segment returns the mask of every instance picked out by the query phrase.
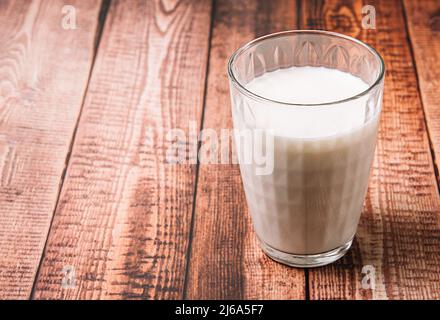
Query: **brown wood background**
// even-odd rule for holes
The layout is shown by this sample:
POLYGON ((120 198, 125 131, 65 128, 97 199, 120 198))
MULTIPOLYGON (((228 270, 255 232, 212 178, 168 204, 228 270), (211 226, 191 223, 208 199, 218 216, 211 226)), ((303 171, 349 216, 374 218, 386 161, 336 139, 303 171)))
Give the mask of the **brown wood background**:
POLYGON ((440 152, 440 0, 349 1, 339 0, 292 0, 112 1, 10 0, 0 2, 0 206, 0 299, 326 299, 440 299, 440 208, 438 162, 440 152), (182 128, 187 134, 205 128, 231 128, 231 121, 226 62, 235 49, 257 36, 282 30, 310 28, 332 30, 356 37, 374 46, 384 57, 387 68, 383 109, 379 137, 367 198, 354 245, 344 258, 330 266, 306 270, 286 267, 267 258, 258 247, 250 222, 238 168, 234 165, 166 164, 166 133, 173 128, 182 128), (362 8, 366 3, 376 8, 376 30, 361 28, 362 8), (74 5, 77 13, 77 29, 65 30, 61 26, 65 4, 74 5), (375 290, 362 288, 362 268, 367 264, 375 267, 375 290), (73 287, 62 286, 67 270, 74 270, 76 281, 73 287))

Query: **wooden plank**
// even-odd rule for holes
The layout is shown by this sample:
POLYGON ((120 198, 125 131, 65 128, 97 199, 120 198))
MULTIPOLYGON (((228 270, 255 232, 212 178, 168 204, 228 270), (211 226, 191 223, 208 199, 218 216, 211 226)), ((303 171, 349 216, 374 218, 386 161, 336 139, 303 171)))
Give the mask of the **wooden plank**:
POLYGON ((186 1, 168 2, 167 1, 112 1, 110 6, 71 157, 37 283, 34 298, 93 299, 129 298, 134 299, 175 299, 183 297, 183 290, 195 178, 195 165, 189 164, 170 165, 166 160, 166 133, 173 128, 182 128, 188 135, 192 120, 196 125, 195 131, 200 125, 208 51, 211 4, 207 1, 186 1), (66 276, 71 279, 67 286, 60 285, 66 276))
POLYGON ((438 107, 440 99, 440 2, 435 0, 416 1, 414 0, 404 0, 404 7, 406 15, 410 38, 413 50, 422 100, 430 139, 435 156, 435 162, 438 185, 440 186, 439 166, 440 152, 440 108, 438 107))
POLYGON ((348 255, 338 262, 326 267, 310 270, 309 277, 310 299, 408 299, 423 298, 436 299, 440 298, 440 232, 439 214, 440 206, 421 102, 417 86, 417 81, 406 32, 402 4, 398 1, 368 1, 376 10, 377 30, 361 29, 361 8, 365 4, 360 1, 301 1, 303 28, 323 28, 352 35, 374 46, 383 55, 387 68, 382 116, 378 142, 370 182, 369 190, 355 242, 348 255), (362 289, 362 268, 368 264, 375 268, 375 290, 362 289))
MULTIPOLYGON (((251 224, 244 195, 238 165, 224 165, 200 164, 198 181, 194 230, 186 296, 191 299, 282 299, 305 298, 304 271, 287 267, 272 261, 259 249, 251 224)), ((214 129, 220 137, 222 129, 232 128, 229 91, 226 67, 228 59, 235 49, 256 37, 267 33, 296 28, 296 1, 243 1, 229 0, 216 2, 210 59, 208 86, 205 110, 204 129, 214 129)))
POLYGON ((76 122, 79 115, 94 54, 94 39, 97 28, 100 1, 72 1, 68 2, 81 14, 76 15, 77 30, 63 29, 61 21, 69 12, 62 10, 65 1, 2 1, 0 7, 0 111, 0 299, 22 299, 29 298, 50 225, 59 192, 59 187, 76 122))

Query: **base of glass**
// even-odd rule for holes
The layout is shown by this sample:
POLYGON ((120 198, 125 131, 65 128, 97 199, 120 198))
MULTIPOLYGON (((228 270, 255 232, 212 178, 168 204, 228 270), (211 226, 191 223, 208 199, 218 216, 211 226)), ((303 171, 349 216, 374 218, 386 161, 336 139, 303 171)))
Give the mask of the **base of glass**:
POLYGON ((265 253, 272 259, 283 264, 294 267, 305 268, 318 267, 326 265, 334 262, 343 256, 344 256, 351 246, 353 238, 346 243, 332 250, 318 254, 304 255, 292 254, 280 251, 268 245, 260 240, 260 246, 265 253))

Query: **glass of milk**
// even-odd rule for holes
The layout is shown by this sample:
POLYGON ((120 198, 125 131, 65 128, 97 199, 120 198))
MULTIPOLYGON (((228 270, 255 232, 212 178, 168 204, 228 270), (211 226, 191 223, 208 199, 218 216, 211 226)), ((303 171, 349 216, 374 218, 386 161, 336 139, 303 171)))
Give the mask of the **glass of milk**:
POLYGON ((283 32, 265 36, 252 41, 237 50, 230 59, 228 66, 235 140, 242 179, 249 209, 255 231, 264 252, 276 261, 295 267, 315 267, 331 263, 343 256, 351 246, 357 227, 367 189, 369 173, 375 149, 383 93, 384 62, 375 49, 356 39, 339 34, 325 31, 304 30, 283 32))

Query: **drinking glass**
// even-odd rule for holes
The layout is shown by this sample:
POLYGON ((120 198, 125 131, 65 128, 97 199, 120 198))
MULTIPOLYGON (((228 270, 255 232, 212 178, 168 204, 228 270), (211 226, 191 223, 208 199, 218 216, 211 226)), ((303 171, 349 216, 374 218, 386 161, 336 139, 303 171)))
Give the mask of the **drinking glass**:
MULTIPOLYGON (((382 101, 384 70, 384 61, 375 49, 356 39, 332 32, 311 30, 299 30, 276 33, 253 40, 237 50, 229 60, 228 67, 235 141, 244 189, 255 232, 263 251, 274 260, 291 266, 302 267, 314 267, 331 263, 343 256, 351 246, 357 227, 368 185, 368 178, 375 148, 382 101), (313 103, 286 102, 261 96, 248 89, 247 84, 257 77, 284 68, 305 66, 330 68, 345 72, 362 79, 369 87, 364 92, 352 94, 342 100, 313 103), (273 162, 262 171, 262 164, 252 157, 252 152, 257 147, 265 151, 263 159, 273 162), (241 139, 243 130, 262 133, 260 139, 241 139), (290 136, 282 131, 287 129, 303 128, 290 136), (251 161, 244 161, 245 156, 251 154, 251 161), (322 130, 333 133, 319 136, 322 130), (339 118, 337 126, 331 119, 339 118)), ((310 88, 319 92, 320 87, 310 88)))

